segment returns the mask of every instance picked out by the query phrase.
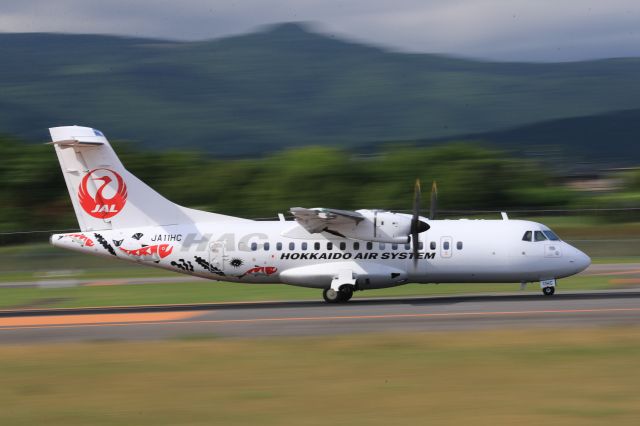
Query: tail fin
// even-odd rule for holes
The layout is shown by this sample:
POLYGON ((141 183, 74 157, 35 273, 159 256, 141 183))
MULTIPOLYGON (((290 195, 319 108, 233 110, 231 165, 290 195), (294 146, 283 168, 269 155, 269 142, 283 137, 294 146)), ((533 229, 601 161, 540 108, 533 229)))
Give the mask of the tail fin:
POLYGON ((66 126, 49 129, 56 152, 81 230, 88 231, 159 225, 171 225, 199 220, 213 220, 230 217, 187 209, 177 205, 163 197, 125 169, 102 132, 88 127, 66 126))

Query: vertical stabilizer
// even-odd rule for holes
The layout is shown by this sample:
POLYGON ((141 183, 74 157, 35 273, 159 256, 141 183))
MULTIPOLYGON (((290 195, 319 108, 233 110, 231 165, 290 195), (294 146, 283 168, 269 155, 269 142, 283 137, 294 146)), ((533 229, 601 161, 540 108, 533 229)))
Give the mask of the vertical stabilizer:
POLYGON ((50 128, 50 133, 81 230, 88 231, 146 226, 171 225, 193 221, 195 216, 200 215, 197 220, 216 220, 220 218, 234 219, 230 217, 186 209, 169 201, 126 170, 116 155, 103 133, 92 128, 76 126, 50 128))

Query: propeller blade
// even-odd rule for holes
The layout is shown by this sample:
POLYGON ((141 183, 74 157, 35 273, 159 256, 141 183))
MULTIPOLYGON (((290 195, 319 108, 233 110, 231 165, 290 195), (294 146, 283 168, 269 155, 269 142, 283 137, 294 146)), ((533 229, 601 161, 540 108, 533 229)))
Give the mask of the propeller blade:
POLYGON ((433 181, 432 185, 430 203, 430 213, 429 218, 430 220, 434 220, 436 216, 437 206, 437 197, 438 193, 436 181, 433 181))
POLYGON ((411 224, 411 240, 412 244, 413 262, 415 268, 417 265, 419 250, 419 241, 420 223, 419 217, 420 211, 421 193, 421 189, 420 180, 417 178, 414 188, 413 213, 411 224))

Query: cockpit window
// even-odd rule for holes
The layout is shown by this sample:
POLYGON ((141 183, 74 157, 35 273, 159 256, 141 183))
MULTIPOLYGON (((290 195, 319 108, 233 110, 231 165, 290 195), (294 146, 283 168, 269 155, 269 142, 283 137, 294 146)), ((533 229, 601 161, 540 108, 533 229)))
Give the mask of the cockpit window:
POLYGON ((538 242, 541 241, 547 240, 547 237, 544 235, 542 231, 535 231, 534 234, 534 241, 538 242))
POLYGON ((542 231, 547 238, 552 241, 556 241, 560 240, 559 238, 553 231, 549 230, 544 230, 546 231, 542 231))
POLYGON ((528 241, 530 242, 532 238, 532 231, 526 231, 522 239, 524 241, 528 241))

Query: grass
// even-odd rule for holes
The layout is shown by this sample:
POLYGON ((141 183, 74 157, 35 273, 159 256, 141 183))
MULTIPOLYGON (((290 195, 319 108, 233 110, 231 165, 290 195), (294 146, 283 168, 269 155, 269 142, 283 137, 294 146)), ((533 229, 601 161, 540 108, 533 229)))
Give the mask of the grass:
POLYGON ((640 350, 640 327, 614 327, 600 329, 484 331, 443 333, 377 334, 331 337, 250 339, 219 339, 203 336, 192 339, 155 342, 97 342, 66 344, 41 344, 0 347, 0 370, 2 374, 0 425, 99 425, 125 424, 148 425, 245 425, 250 424, 273 425, 415 425, 504 424, 535 425, 544 424, 589 425, 603 424, 636 425, 640 416, 640 369, 636 368, 640 350))
MULTIPOLYGON (((321 300, 321 290, 273 284, 244 284, 208 281, 195 282, 191 281, 179 282, 180 276, 176 276, 176 282, 138 285, 75 286, 58 288, 0 288, 0 308, 116 306, 129 305, 168 304, 284 300, 321 300)), ((375 297, 430 296, 454 294, 504 292, 519 290, 519 284, 410 284, 394 288, 357 292, 354 297, 375 297)), ((559 281, 558 291, 612 289, 608 276, 583 276, 579 275, 559 281)), ((539 292, 539 285, 533 283, 524 291, 531 292, 539 292)))
POLYGON ((640 256, 620 256, 618 257, 608 257, 592 258, 592 264, 613 264, 634 263, 640 263, 640 256))

